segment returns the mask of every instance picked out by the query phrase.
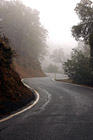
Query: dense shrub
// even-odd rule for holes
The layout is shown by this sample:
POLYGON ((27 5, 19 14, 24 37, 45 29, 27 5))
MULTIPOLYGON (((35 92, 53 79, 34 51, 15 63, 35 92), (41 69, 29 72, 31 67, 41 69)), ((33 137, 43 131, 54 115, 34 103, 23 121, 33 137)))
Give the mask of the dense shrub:
POLYGON ((8 39, 4 37, 0 38, 0 67, 4 66, 5 67, 9 67, 12 63, 13 58, 15 54, 15 53, 11 48, 8 43, 8 39))
POLYGON ((82 51, 75 49, 72 54, 71 59, 68 59, 67 62, 64 63, 64 68, 65 72, 69 77, 71 80, 77 83, 82 84, 92 84, 93 76, 91 72, 90 63, 90 59, 91 58, 87 57, 86 56, 82 51))

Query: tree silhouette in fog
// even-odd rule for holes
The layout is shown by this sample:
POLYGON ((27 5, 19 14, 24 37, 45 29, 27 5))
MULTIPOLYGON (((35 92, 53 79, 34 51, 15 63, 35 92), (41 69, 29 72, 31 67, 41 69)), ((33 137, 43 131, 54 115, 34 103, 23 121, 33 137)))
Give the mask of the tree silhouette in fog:
POLYGON ((80 20, 80 23, 79 24, 72 27, 72 32, 73 38, 74 36, 76 40, 84 40, 85 42, 85 43, 90 45, 90 51, 91 65, 92 71, 93 69, 93 2, 92 2, 89 0, 81 0, 80 3, 78 3, 75 9, 76 12, 80 20))
POLYGON ((30 8, 26 6, 20 1, 19 0, 15 0, 9 1, 1 0, 0 3, 0 24, 2 28, 1 31, 2 35, 3 34, 7 37, 9 38, 10 42, 14 48, 17 52, 18 53, 22 55, 25 54, 34 59, 37 60, 43 55, 45 54, 46 50, 46 44, 47 30, 42 26, 40 22, 39 13, 37 10, 33 10, 30 8))

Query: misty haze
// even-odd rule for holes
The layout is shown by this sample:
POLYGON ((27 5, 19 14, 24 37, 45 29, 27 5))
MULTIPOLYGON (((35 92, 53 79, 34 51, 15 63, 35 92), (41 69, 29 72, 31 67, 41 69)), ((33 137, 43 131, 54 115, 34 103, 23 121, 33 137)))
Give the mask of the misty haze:
POLYGON ((0 140, 93 140, 93 0, 47 0, 0 0, 0 140))

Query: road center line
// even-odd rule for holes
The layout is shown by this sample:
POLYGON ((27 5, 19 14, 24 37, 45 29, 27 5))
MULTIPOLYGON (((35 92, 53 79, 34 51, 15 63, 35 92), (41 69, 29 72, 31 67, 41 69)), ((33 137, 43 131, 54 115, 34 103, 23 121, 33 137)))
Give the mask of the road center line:
POLYGON ((43 90, 47 95, 47 100, 45 104, 41 107, 41 110, 44 110, 45 108, 51 100, 51 96, 48 91, 47 92, 44 88, 43 90))

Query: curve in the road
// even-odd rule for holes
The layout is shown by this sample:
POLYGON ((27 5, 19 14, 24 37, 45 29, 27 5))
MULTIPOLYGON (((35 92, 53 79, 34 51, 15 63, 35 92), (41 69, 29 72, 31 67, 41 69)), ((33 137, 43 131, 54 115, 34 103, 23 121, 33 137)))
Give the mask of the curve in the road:
MULTIPOLYGON (((0 123, 10 119, 10 118, 14 118, 13 117, 18 115, 30 109, 35 105, 36 105, 39 100, 40 97, 38 92, 35 90, 34 91, 35 95, 36 93, 36 99, 33 104, 32 104, 24 109, 20 111, 18 111, 18 112, 8 116, 9 117, 6 117, 0 120, 0 123)), ((28 88, 30 89, 32 88, 27 85, 27 83, 26 85, 23 81, 22 79, 23 84, 28 88)))

